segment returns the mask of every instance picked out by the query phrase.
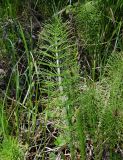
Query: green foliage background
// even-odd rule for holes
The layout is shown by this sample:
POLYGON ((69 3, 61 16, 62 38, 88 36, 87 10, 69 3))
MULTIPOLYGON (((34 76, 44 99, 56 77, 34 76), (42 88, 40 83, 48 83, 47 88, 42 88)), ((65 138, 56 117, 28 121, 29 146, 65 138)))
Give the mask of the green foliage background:
POLYGON ((66 158, 63 150, 67 151, 72 160, 76 160, 79 156, 81 160, 92 158, 100 160, 107 154, 111 160, 116 159, 122 159, 123 141, 123 104, 122 100, 123 96, 122 82, 123 74, 123 43, 122 39, 123 24, 122 20, 123 14, 122 12, 123 6, 122 0, 112 1, 108 0, 74 1, 37 0, 31 1, 10 0, 0 1, 0 45, 1 49, 0 54, 0 106, 0 154, 3 160, 25 159, 28 157, 32 159, 55 159, 60 155, 61 160, 66 158), (93 148, 92 155, 87 154, 87 147, 90 143, 93 148), (1 75, 3 70, 4 76, 1 75), (54 148, 58 148, 57 152, 54 148))

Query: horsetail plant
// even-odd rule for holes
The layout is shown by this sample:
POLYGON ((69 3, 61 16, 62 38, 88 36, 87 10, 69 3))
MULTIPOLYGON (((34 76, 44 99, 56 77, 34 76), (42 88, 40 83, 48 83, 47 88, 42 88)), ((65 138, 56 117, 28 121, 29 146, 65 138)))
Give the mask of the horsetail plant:
MULTIPOLYGON (((73 119, 75 111, 75 107, 77 99, 77 91, 78 85, 77 87, 77 82, 79 78, 77 62, 77 52, 76 45, 71 43, 73 37, 70 37, 70 34, 71 28, 67 21, 63 23, 61 17, 55 16, 54 16, 52 20, 44 26, 44 30, 40 33, 38 45, 39 49, 38 54, 39 56, 38 61, 39 73, 41 78, 42 94, 43 94, 47 95, 48 103, 49 103, 49 107, 53 109, 56 105, 57 108, 59 105, 59 110, 63 116, 65 118, 63 121, 68 124, 69 128, 70 141, 69 142, 71 151, 71 155, 72 159, 75 159, 75 137, 74 133, 75 133, 73 119), (55 102, 55 104, 53 103, 51 102, 55 102), (67 119, 67 123, 66 120, 64 120, 67 119)), ((46 102, 46 97, 45 100, 45 104, 46 102)))

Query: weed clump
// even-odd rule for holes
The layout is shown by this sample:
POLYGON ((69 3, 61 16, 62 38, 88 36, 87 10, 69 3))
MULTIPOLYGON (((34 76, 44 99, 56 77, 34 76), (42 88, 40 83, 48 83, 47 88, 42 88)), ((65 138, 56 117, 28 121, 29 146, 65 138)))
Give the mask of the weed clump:
POLYGON ((0 159, 3 160, 23 160, 24 156, 23 158, 23 154, 22 150, 19 145, 16 139, 13 138, 9 136, 10 137, 5 137, 1 144, 0 145, 0 159))

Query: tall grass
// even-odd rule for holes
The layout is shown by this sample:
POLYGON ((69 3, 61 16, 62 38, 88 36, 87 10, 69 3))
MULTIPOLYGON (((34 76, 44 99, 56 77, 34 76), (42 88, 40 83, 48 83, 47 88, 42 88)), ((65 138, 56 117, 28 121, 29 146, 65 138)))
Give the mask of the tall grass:
MULTIPOLYGON (((7 76, 6 83, 6 87, 1 93, 3 97, 1 100, 1 105, 0 116, 1 114, 0 125, 1 131, 0 136, 3 137, 3 143, 1 140, 1 145, 0 154, 2 157, 2 159, 12 159, 12 160, 15 158, 12 156, 18 156, 15 159, 20 158, 22 153, 18 150, 20 150, 18 143, 14 140, 12 136, 16 137, 19 140, 21 136, 20 134, 22 125, 26 122, 23 122, 25 114, 27 116, 26 120, 30 121, 30 118, 32 114, 30 114, 33 107, 32 99, 32 95, 30 95, 33 89, 32 89, 34 84, 33 80, 34 72, 32 72, 34 65, 36 66, 35 61, 34 63, 33 57, 30 50, 28 48, 27 39, 26 41, 25 36, 22 27, 14 19, 9 22, 7 22, 7 28, 4 27, 5 23, 6 23, 7 19, 2 19, 1 24, 3 20, 3 27, 1 31, 1 35, 3 34, 4 37, 0 36, 4 39, 1 39, 2 43, 1 46, 4 52, 1 53, 1 58, 5 56, 9 56, 11 62, 9 62, 9 68, 5 69, 12 73, 10 73, 6 72, 7 76), (18 38, 20 38, 24 46, 24 50, 21 56, 17 51, 16 45, 18 38), (21 64, 22 66, 23 61, 26 62, 23 66, 22 70, 20 70, 21 64), (25 107, 27 106, 25 105, 29 102, 30 102, 29 108, 25 107), (24 93, 25 87, 27 89, 26 96, 24 93), (14 152, 20 152, 19 155, 14 152), (7 145, 10 145, 8 149, 7 145), (4 142, 5 140, 5 144, 4 146, 4 142), (28 102, 27 100, 29 97, 28 102), (12 154, 11 152, 12 149, 12 154), (5 55, 4 54, 5 51, 5 55)), ((8 18, 14 18, 17 13, 16 7, 21 4, 12 3, 8 1, 2 3, 3 7, 2 12, 3 10, 3 17, 8 18)), ((33 114, 33 119, 35 119, 36 115, 37 114, 33 114)), ((36 124, 37 123, 33 122, 33 129, 36 124)), ((30 128, 31 124, 29 122, 28 128, 30 128)), ((28 132, 28 136, 26 137, 30 137, 30 132, 28 132)), ((4 83, 4 79, 2 79, 4 83)), ((20 1, 15 1, 18 2, 20 1)), ((33 111, 36 112, 38 111, 33 111)))

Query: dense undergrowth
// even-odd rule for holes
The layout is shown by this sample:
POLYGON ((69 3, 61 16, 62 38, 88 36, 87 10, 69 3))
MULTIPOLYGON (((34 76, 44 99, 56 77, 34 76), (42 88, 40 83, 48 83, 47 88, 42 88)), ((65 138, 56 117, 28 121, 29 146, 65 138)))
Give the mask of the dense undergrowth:
POLYGON ((123 81, 123 47, 123 30, 122 15, 123 5, 122 0, 112 1, 108 0, 76 1, 57 1, 53 0, 48 1, 38 0, 31 1, 9 0, 0 1, 0 78, 0 160, 67 160, 119 160, 123 159, 123 81))

